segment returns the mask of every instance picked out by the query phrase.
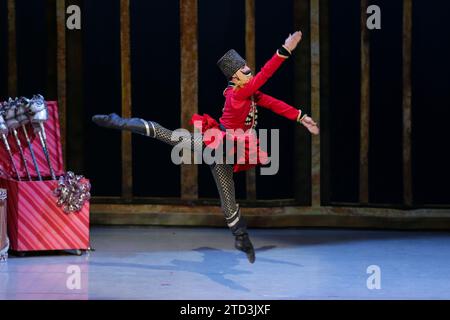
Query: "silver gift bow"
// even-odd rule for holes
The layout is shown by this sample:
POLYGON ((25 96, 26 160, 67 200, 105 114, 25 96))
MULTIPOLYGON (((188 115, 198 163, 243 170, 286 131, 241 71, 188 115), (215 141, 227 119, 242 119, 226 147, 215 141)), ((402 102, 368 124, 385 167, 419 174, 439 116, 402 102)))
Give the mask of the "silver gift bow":
POLYGON ((72 213, 81 211, 86 201, 90 200, 90 191, 91 187, 90 183, 85 180, 83 176, 76 175, 72 172, 67 172, 65 175, 60 177, 58 182, 58 186, 54 193, 55 196, 58 197, 57 204, 60 207, 62 207, 65 213, 72 213))

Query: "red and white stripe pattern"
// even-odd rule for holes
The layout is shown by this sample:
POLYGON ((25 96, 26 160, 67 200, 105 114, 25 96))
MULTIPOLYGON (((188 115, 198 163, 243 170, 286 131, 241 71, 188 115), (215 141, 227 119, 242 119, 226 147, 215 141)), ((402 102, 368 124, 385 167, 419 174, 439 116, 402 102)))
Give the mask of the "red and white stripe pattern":
POLYGON ((41 251, 54 250, 89 249, 89 202, 86 202, 82 210, 76 213, 66 213, 56 204, 57 198, 52 194, 57 185, 57 181, 47 181, 19 182, 0 178, 0 186, 8 190, 8 197, 7 201, 8 211, 8 231, 11 249, 18 251, 41 251))
MULTIPOLYGON (((28 123, 27 128, 42 177, 47 179, 43 181, 26 181, 26 172, 14 138, 10 134, 8 140, 14 156, 14 160, 23 181, 15 181, 16 177, 5 147, 0 145, 0 168, 8 174, 11 179, 6 178, 4 174, 0 174, 0 188, 7 189, 8 194, 7 203, 7 226, 11 249, 17 251, 36 251, 80 249, 89 249, 89 202, 86 202, 81 212, 67 214, 57 204, 57 197, 52 193, 57 187, 57 181, 48 180, 51 175, 38 135, 34 133, 32 127, 28 123)), ((45 124, 47 140, 47 145, 52 166, 57 176, 64 175, 64 168, 60 135, 60 129, 58 113, 58 107, 56 102, 48 102, 49 119, 45 124)), ((32 177, 38 177, 35 172, 31 155, 21 127, 18 131, 32 177)))
MULTIPOLYGON (((48 106, 49 119, 44 124, 47 141, 47 146, 51 163, 56 175, 58 176, 62 175, 64 171, 64 167, 60 135, 60 127, 58 113, 58 104, 54 101, 47 102, 48 106)), ((51 177, 50 170, 40 142, 39 136, 35 134, 30 124, 27 124, 26 127, 28 134, 32 142, 32 147, 35 154, 39 169, 43 178, 51 177)), ((26 180, 27 177, 24 164, 21 158, 17 144, 12 134, 8 135, 8 141, 12 151, 15 163, 22 180, 26 180)), ((37 179, 37 174, 34 167, 31 155, 25 136, 21 127, 17 130, 26 159, 28 168, 33 179, 37 179)), ((2 142, 0 142, 0 168, 8 174, 11 178, 16 179, 16 175, 7 152, 2 142)))

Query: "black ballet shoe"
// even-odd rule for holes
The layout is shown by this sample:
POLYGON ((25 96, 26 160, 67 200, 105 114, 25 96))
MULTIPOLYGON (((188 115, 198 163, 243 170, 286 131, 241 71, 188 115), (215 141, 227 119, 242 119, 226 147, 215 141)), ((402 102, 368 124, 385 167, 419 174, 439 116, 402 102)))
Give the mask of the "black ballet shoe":
POLYGON ((96 115, 92 117, 92 121, 98 125, 102 127, 113 129, 124 130, 130 131, 139 134, 149 136, 153 136, 153 127, 150 122, 137 118, 123 118, 113 112, 112 114, 108 115, 96 115))
POLYGON ((236 236, 235 241, 235 248, 245 253, 246 253, 248 261, 252 264, 254 263, 256 258, 254 248, 252 244, 248 235, 249 234, 246 234, 242 235, 236 236))
POLYGON ((255 252, 247 231, 247 223, 246 219, 242 216, 240 212, 240 208, 238 206, 238 213, 232 216, 233 217, 225 218, 232 232, 235 237, 235 248, 240 251, 246 253, 248 261, 253 264, 255 261, 255 252))

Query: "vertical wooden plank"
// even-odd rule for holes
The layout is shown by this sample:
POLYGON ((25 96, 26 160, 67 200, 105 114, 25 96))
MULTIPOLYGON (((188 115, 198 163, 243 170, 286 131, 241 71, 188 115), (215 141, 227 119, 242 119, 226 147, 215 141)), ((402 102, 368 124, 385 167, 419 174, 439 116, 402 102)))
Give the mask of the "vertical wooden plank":
POLYGON ((256 66, 256 62, 255 41, 256 37, 255 22, 255 0, 245 0, 246 8, 245 7, 246 19, 245 41, 246 45, 246 60, 247 64, 251 69, 255 70, 256 66))
POLYGON ((411 153, 411 133, 412 127, 411 114, 412 110, 411 95, 411 71, 412 41, 412 0, 403 0, 403 107, 403 185, 403 201, 405 206, 412 206, 413 201, 412 188, 412 176, 411 153))
MULTIPOLYGON (((301 30, 303 34, 303 38, 293 57, 294 69, 294 97, 295 105, 305 113, 310 113, 311 99, 311 60, 310 5, 310 1, 300 0, 294 0, 294 6, 293 10, 294 16, 294 30, 301 30)), ((309 133, 299 124, 295 129, 295 133, 294 156, 294 195, 299 204, 307 205, 311 205, 311 141, 309 133)))
POLYGON ((369 203, 369 185, 368 181, 369 177, 368 169, 369 161, 369 138, 370 104, 370 53, 369 32, 366 26, 367 10, 369 0, 361 0, 361 19, 360 23, 361 37, 361 86, 360 117, 360 156, 359 199, 360 203, 365 204, 369 203))
MULTIPOLYGON (((181 127, 187 128, 192 115, 198 112, 198 0, 180 0, 180 24, 181 46, 181 127)), ((184 199, 198 199, 198 169, 196 165, 182 165, 181 170, 181 197, 184 199)))
MULTIPOLYGON (((319 0, 311 0, 310 6, 311 44, 311 115, 316 121, 320 123, 320 13, 319 0)), ((320 176, 320 136, 312 136, 312 158, 311 162, 312 176, 312 206, 316 207, 321 205, 320 192, 320 185, 321 181, 320 176)))
POLYGON ((15 0, 7 0, 8 20, 8 94, 11 98, 17 96, 17 56, 16 33, 16 13, 15 0))
POLYGON ((67 158, 66 154, 67 146, 67 110, 66 103, 67 99, 66 84, 66 16, 66 0, 56 0, 56 11, 57 51, 57 94, 58 100, 61 135, 61 139, 62 143, 64 164, 67 165, 67 158))
POLYGON ((331 170, 330 147, 330 128, 331 124, 330 93, 330 37, 329 14, 330 0, 320 0, 320 63, 321 61, 320 72, 321 110, 320 118, 321 130, 321 201, 322 205, 329 205, 331 200, 331 170))
MULTIPOLYGON (((122 117, 130 118, 132 114, 131 85, 130 36, 130 0, 120 0, 120 37, 121 59, 121 74, 122 96, 122 117)), ((132 142, 131 133, 123 131, 122 134, 122 196, 126 201, 130 201, 132 197, 132 142)))
MULTIPOLYGON (((255 0, 245 0, 246 29, 245 32, 246 58, 247 64, 252 70, 256 70, 256 62, 255 39, 256 37, 255 32, 255 0)), ((246 194, 248 200, 256 200, 256 172, 255 168, 246 171, 246 194)))

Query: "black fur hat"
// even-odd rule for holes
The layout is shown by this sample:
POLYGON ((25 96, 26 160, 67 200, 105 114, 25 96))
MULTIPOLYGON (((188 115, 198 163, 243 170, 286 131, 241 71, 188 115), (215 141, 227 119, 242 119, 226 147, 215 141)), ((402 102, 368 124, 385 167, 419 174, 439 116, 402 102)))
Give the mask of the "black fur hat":
POLYGON ((218 67, 219 67, 227 79, 229 79, 240 69, 244 66, 246 65, 246 61, 233 49, 230 49, 217 63, 218 67))

